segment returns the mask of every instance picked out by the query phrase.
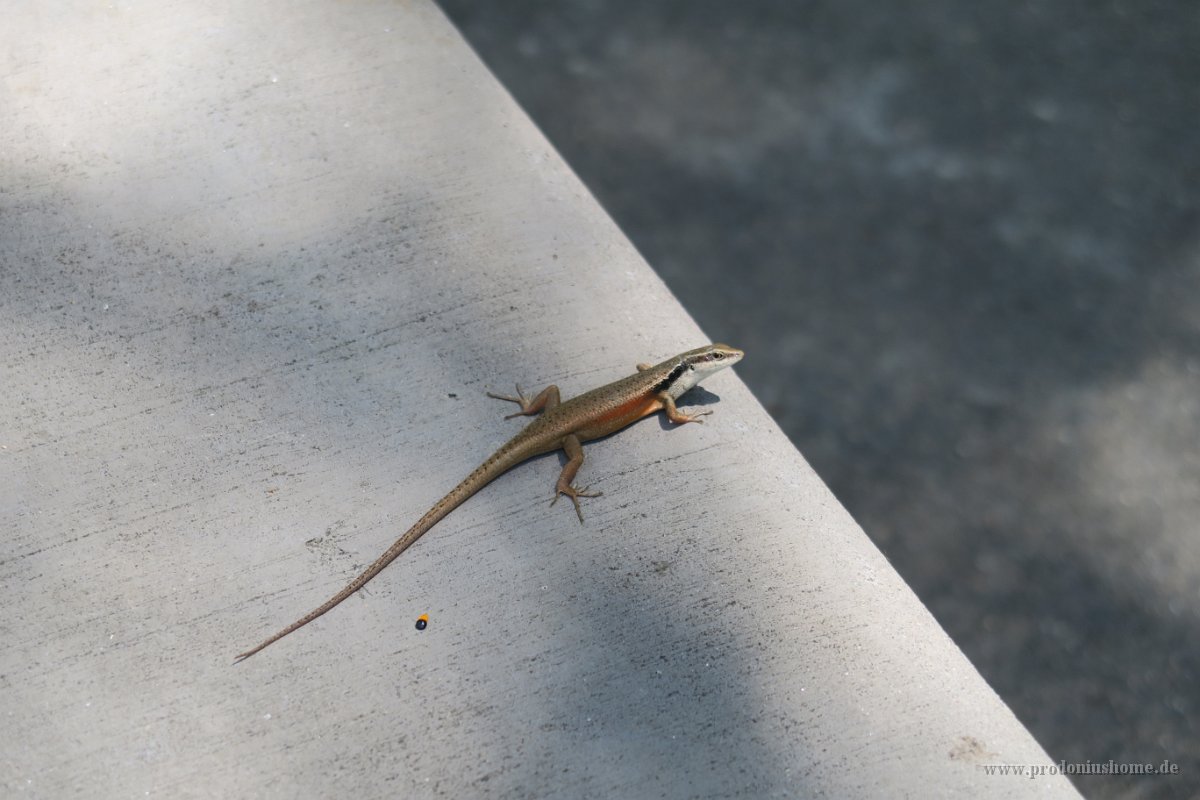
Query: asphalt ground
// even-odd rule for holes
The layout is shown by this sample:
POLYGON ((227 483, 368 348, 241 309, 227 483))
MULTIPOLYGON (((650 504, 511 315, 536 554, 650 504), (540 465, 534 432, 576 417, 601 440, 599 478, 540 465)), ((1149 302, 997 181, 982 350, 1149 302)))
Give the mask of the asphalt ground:
POLYGON ((1156 2, 804 2, 443 2, 443 8, 705 329, 749 352, 738 371, 815 468, 1053 759, 1072 764, 1174 764, 1177 776, 1075 776, 1076 785, 1090 798, 1197 796, 1200 791, 1200 456, 1200 5, 1156 2))

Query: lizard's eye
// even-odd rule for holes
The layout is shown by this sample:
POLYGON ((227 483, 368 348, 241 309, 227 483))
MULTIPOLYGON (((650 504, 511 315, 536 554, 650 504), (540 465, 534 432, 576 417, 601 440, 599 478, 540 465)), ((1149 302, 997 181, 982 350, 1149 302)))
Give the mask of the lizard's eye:
POLYGON ((717 351, 712 354, 712 358, 715 360, 721 360, 726 356, 721 352, 717 351))

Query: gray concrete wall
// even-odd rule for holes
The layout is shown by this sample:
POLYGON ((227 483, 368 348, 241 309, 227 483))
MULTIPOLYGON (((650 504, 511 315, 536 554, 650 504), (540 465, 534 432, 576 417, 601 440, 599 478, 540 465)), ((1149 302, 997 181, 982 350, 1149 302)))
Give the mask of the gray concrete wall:
POLYGON ((0 219, 0 584, 3 588, 0 788, 33 797, 204 796, 1073 796, 1063 779, 987 776, 982 764, 1047 765, 1044 753, 975 672, 733 374, 722 374, 692 400, 715 409, 708 425, 673 430, 655 419, 589 447, 584 479, 606 495, 587 503, 582 529, 568 508, 546 506, 558 467, 552 455, 515 470, 457 511, 359 595, 314 624, 235 668, 232 656, 326 598, 518 427, 484 389, 557 382, 568 396, 707 339, 436 10, 428 4, 265 4, 28 7, 11 13, 4 35, 3 215, 0 219))

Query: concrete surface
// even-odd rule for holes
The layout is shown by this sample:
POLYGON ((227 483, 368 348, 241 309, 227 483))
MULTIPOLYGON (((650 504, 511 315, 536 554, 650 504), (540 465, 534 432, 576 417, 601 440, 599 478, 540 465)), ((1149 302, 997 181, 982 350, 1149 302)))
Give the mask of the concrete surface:
POLYGON ((0 584, 3 588, 0 786, 9 797, 310 797, 1075 796, 1066 780, 986 775, 983 764, 1047 765, 1046 756, 974 670, 733 374, 720 375, 691 402, 714 405, 710 424, 671 430, 656 420, 589 447, 585 476, 606 495, 588 503, 582 529, 568 507, 546 507, 558 462, 547 456, 506 476, 454 514, 358 596, 315 624, 235 668, 231 656, 328 596, 516 428, 484 388, 557 381, 569 395, 701 341, 705 337, 434 7, 425 3, 272 3, 24 6, 10 11, 4 32, 0 284, 0 584))
POLYGON ((443 1, 452 18, 704 329, 743 343, 754 355, 738 372, 913 589, 1056 761, 1178 764, 1179 777, 1079 777, 1081 791, 1096 799, 1200 797, 1200 262, 1200 4, 1115 0, 1092 3, 931 0, 891 4, 859 0, 768 2, 567 0, 443 1))

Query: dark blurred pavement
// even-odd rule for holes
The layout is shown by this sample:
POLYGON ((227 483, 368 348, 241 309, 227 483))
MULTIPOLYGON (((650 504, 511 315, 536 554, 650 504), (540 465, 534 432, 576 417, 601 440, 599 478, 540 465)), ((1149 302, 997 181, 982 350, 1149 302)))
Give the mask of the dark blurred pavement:
POLYGON ((1075 783, 1089 798, 1180 797, 1200 792, 1200 142, 1200 4, 1148 2, 778 2, 444 2, 445 10, 707 331, 749 351, 738 371, 924 602, 1055 760, 1179 764, 1179 777, 1082 777, 1075 783))

